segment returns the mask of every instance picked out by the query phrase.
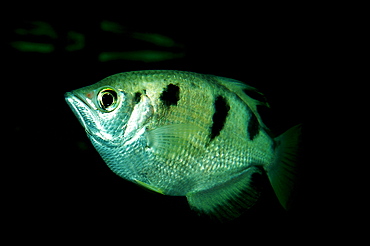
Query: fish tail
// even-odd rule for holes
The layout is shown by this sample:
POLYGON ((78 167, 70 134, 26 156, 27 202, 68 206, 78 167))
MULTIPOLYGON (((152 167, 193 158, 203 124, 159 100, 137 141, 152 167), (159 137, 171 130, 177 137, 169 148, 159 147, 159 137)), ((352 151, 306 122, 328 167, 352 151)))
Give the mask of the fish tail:
POLYGON ((302 125, 300 124, 291 128, 276 138, 275 137, 276 155, 274 163, 266 167, 267 175, 270 181, 274 191, 281 205, 287 210, 291 207, 292 199, 291 199, 293 191, 296 185, 297 177, 297 168, 299 148, 301 140, 301 135, 302 125))

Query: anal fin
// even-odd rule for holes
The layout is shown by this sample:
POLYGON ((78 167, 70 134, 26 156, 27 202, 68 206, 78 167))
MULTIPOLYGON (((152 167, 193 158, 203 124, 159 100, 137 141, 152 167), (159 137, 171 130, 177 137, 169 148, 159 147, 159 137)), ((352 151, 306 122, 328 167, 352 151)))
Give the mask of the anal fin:
POLYGON ((251 167, 240 174, 223 183, 217 185, 209 189, 187 194, 187 199, 193 210, 215 217, 221 220, 226 219, 232 219, 239 216, 247 209, 254 205, 260 194, 260 187, 255 181, 256 175, 261 176, 262 172, 258 167, 251 167))

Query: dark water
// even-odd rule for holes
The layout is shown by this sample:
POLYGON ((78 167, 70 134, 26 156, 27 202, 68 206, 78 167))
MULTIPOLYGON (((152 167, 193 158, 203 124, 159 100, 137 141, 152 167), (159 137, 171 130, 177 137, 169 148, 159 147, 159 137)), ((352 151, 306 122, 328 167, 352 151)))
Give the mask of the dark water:
POLYGON ((321 186, 320 179, 311 164, 319 165, 313 154, 314 147, 310 144, 318 137, 311 132, 309 119, 313 117, 312 111, 308 110, 313 81, 317 82, 318 72, 322 67, 324 41, 320 41, 322 31, 318 25, 299 15, 283 18, 279 15, 265 15, 256 19, 239 16, 228 20, 212 17, 193 19, 172 16, 172 21, 150 19, 142 21, 111 14, 56 19, 33 17, 10 19, 6 26, 5 65, 2 87, 2 109, 5 121, 10 126, 4 130, 11 136, 7 143, 10 150, 5 153, 8 161, 2 175, 6 178, 5 197, 7 225, 11 232, 28 231, 34 239, 46 234, 59 238, 67 238, 86 229, 89 238, 106 230, 118 231, 112 233, 118 237, 132 233, 154 233, 158 238, 176 236, 179 242, 201 236, 206 241, 220 238, 243 239, 246 245, 252 240, 262 241, 266 240, 290 242, 298 240, 291 235, 299 235, 301 240, 323 234, 329 221, 325 216, 330 209, 321 203, 327 188, 321 186), (301 185, 297 193, 295 207, 289 213, 282 209, 272 191, 268 186, 257 205, 237 220, 221 224, 197 215, 190 210, 184 197, 171 197, 150 193, 120 178, 111 172, 90 144, 81 126, 66 104, 63 96, 65 92, 94 83, 114 73, 145 69, 174 69, 213 74, 245 81, 264 92, 272 107, 272 113, 266 117, 266 124, 279 134, 297 123, 306 122, 306 154, 301 176, 301 185))

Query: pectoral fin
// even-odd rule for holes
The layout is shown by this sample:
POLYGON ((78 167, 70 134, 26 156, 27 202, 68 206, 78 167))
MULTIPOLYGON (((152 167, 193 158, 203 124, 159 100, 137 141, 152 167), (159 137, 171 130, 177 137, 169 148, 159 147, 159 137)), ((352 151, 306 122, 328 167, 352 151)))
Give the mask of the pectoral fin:
POLYGON ((156 153, 165 156, 180 155, 186 146, 188 151, 194 151, 197 149, 193 147, 195 147, 197 142, 196 138, 196 134, 202 131, 202 128, 192 124, 173 124, 171 125, 163 126, 147 132, 148 147, 152 148, 156 153), (193 148, 188 147, 191 142, 193 148))
POLYGON ((258 186, 255 181, 256 175, 261 175, 262 173, 260 169, 256 167, 253 167, 246 170, 242 173, 223 183, 215 186, 209 189, 187 194, 187 197, 189 204, 194 210, 216 217, 221 220, 224 219, 232 219, 239 216, 242 212, 253 205, 261 194, 258 186))

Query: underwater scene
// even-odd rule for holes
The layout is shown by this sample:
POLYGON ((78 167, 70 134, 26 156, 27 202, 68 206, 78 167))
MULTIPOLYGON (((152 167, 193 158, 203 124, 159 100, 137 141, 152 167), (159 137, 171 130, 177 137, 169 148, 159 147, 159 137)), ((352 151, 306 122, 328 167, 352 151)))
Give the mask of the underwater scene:
MULTIPOLYGON (((309 108, 313 82, 318 64, 320 43, 310 22, 298 14, 287 18, 267 15, 259 20, 239 15, 222 20, 212 15, 203 18, 199 12, 197 18, 172 15, 170 21, 164 18, 131 18, 121 16, 117 10, 114 14, 88 15, 83 18, 73 14, 58 18, 26 17, 13 18, 6 23, 4 40, 5 74, 3 84, 3 118, 9 126, 4 130, 10 134, 8 146, 11 157, 3 176, 9 176, 5 197, 11 219, 7 222, 10 231, 23 230, 40 231, 60 237, 77 233, 82 227, 91 231, 116 230, 115 237, 123 238, 133 232, 145 233, 154 232, 158 237, 211 238, 229 238, 245 240, 267 240, 266 235, 270 235, 278 241, 291 242, 293 234, 305 237, 310 233, 303 226, 312 223, 318 224, 316 211, 320 210, 315 197, 319 185, 311 180, 321 180, 315 176, 311 142, 318 136, 310 132, 310 120, 314 117, 309 108), (136 123, 147 124, 141 133, 148 142, 142 151, 152 151, 165 159, 173 154, 181 162, 189 156, 199 155, 197 144, 204 143, 208 166, 200 168, 210 170, 220 157, 227 163, 229 153, 236 160, 254 160, 259 163, 252 172, 236 178, 235 183, 251 200, 235 198, 223 192, 221 201, 211 195, 213 185, 199 174, 192 176, 191 184, 184 181, 174 189, 171 177, 165 185, 156 173, 163 169, 162 165, 136 170, 135 162, 128 160, 125 165, 136 171, 121 173, 115 171, 114 163, 98 143, 90 124, 82 118, 88 113, 79 113, 74 103, 86 106, 91 103, 99 113, 113 112, 116 101, 118 109, 125 103, 137 113, 134 119, 123 108, 122 119, 114 122, 127 130, 121 133, 133 142, 142 135, 134 135, 136 123), (277 190, 286 188, 277 173, 275 166, 263 166, 265 162, 277 162, 275 153, 287 138, 279 136, 298 125, 300 139, 287 144, 297 153, 297 165, 294 173, 297 183, 290 193, 289 203, 277 190), (94 84, 109 76, 120 73, 139 84, 148 76, 167 76, 168 72, 145 72, 132 75, 127 72, 144 70, 169 70, 184 71, 173 76, 185 82, 163 82, 163 88, 153 90, 144 86, 129 92, 125 98, 118 98, 126 89, 115 82, 100 84, 88 91, 97 95, 97 99, 81 99, 81 95, 92 96, 80 89, 94 84), (188 134, 203 131, 191 144, 190 152, 174 146, 185 139, 181 132, 188 134), (217 90, 207 84, 194 91, 190 89, 194 80, 220 84, 217 90), (258 200, 243 180, 251 180, 252 176, 258 187, 258 200), (252 158, 261 145, 268 146, 271 153, 259 152, 265 159, 252 158), (186 115, 198 128, 182 122, 182 113, 186 115), (246 147, 254 149, 249 159, 241 154, 246 147), (236 151, 230 142, 245 144, 236 151), (212 202, 219 202, 218 210, 213 214, 212 202), (227 211, 228 207, 238 207, 238 213, 227 211), (254 92, 245 96, 240 88, 254 92), (175 107, 183 107, 185 111, 176 111, 175 107), (237 123, 246 120, 239 129, 237 123), (169 122, 176 122, 176 126, 168 126, 169 122), (282 183, 270 185, 275 180, 282 183), (159 151, 171 149, 165 154, 159 151), (144 119, 148 112, 153 114, 144 119), (163 116, 155 116, 163 111, 163 116), (158 128, 157 123, 165 126, 158 128)), ((179 171, 176 177, 185 181, 184 172, 179 171)), ((217 173, 215 180, 224 180, 228 178, 217 173)), ((141 154, 126 150, 134 159, 141 154)), ((312 233, 322 234, 323 224, 312 233)), ((236 169, 229 173, 239 175, 241 169, 236 169)), ((143 157, 138 165, 152 157, 143 157)), ((97 132, 102 139, 107 135, 97 132)))

